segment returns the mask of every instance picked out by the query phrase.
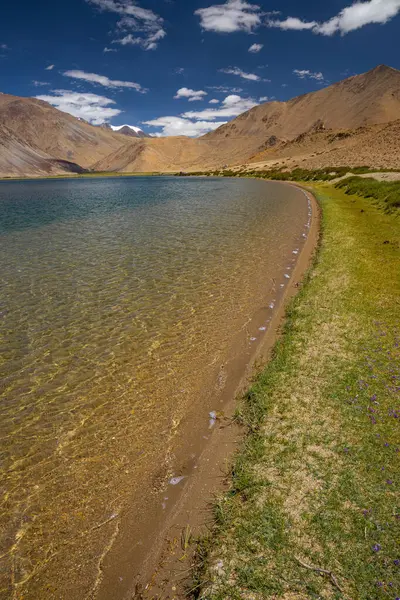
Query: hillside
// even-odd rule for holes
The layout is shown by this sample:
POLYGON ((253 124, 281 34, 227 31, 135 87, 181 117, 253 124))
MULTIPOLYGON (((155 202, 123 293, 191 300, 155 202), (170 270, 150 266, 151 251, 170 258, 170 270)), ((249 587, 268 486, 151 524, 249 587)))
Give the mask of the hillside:
POLYGON ((6 127, 0 123, 0 175, 4 177, 16 177, 53 175, 65 173, 81 173, 85 171, 82 167, 73 162, 60 159, 58 160, 34 147, 30 146, 6 127))
POLYGON ((321 90, 298 97, 286 102, 271 102, 257 106, 205 136, 209 141, 222 137, 226 139, 251 136, 265 141, 273 136, 280 140, 291 140, 315 127, 335 130, 350 129, 393 121, 400 117, 400 71, 383 65, 364 74, 351 77, 321 90))
MULTIPOLYGON (((199 139, 179 138, 156 138, 121 148, 95 165, 98 170, 153 171, 200 170, 242 163, 251 160, 271 160, 311 153, 313 143, 317 143, 323 160, 332 161, 341 157, 340 150, 344 137, 338 136, 335 144, 331 146, 331 137, 337 132, 360 129, 365 133, 375 126, 393 121, 400 117, 400 71, 384 66, 380 66, 364 74, 352 77, 321 90, 295 98, 287 102, 272 102, 255 107, 223 126, 199 139), (307 150, 299 143, 290 146, 290 141, 297 140, 301 136, 307 137, 307 150), (338 151, 337 156, 328 154, 334 149, 338 151), (319 139, 312 138, 315 133, 319 139), (274 152, 275 146, 280 152, 274 152)), ((379 166, 398 166, 398 153, 391 151, 398 147, 396 140, 397 130, 388 130, 375 147, 372 129, 368 148, 362 148, 366 164, 376 164, 380 160, 379 166)), ((346 149, 351 147, 358 165, 357 143, 363 145, 365 141, 359 133, 353 137, 353 144, 345 143, 346 149)), ((350 153, 346 150, 343 154, 343 160, 347 160, 350 153)))
POLYGON ((302 134, 294 140, 281 143, 256 153, 248 161, 253 168, 263 168, 278 164, 289 168, 300 167, 310 169, 317 169, 328 166, 356 166, 365 165, 380 168, 400 169, 400 119, 393 122, 347 130, 321 130, 302 134))
MULTIPOLYGON (((4 153, 4 149, 17 140, 22 145, 30 148, 34 155, 49 157, 53 159, 76 163, 84 168, 88 168, 94 163, 114 151, 125 143, 125 137, 99 127, 95 127, 68 114, 60 111, 42 101, 31 98, 21 98, 0 93, 0 152, 4 153)), ((26 166, 26 174, 43 173, 40 163, 35 168, 35 160, 32 155, 26 166)), ((25 154, 20 154, 18 170, 24 172, 25 154)), ((3 154, 0 157, 0 165, 8 161, 8 157, 3 154)), ((0 174, 8 174, 0 167, 0 174)))
POLYGON ((399 124, 386 127, 400 119, 400 71, 383 65, 364 74, 351 77, 321 90, 298 97, 286 102, 271 102, 257 106, 214 131, 198 139, 179 137, 160 138, 142 137, 139 129, 126 126, 119 128, 108 126, 96 127, 57 110, 43 101, 0 94, 0 175, 32 175, 47 172, 62 172, 80 167, 97 171, 138 172, 166 172, 203 170, 238 165, 249 162, 295 164, 309 168, 332 165, 351 164, 365 164, 369 166, 399 168, 399 124), (67 161, 76 165, 64 164, 59 161, 67 161))

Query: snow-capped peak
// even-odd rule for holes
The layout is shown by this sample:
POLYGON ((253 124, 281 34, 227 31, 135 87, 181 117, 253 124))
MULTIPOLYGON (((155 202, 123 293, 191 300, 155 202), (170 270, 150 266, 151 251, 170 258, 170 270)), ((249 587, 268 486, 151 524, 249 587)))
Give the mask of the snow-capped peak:
POLYGON ((115 126, 111 125, 112 130, 114 131, 118 131, 125 127, 127 127, 132 130, 136 133, 143 133, 143 130, 137 127, 130 125, 125 124, 127 125, 115 126))

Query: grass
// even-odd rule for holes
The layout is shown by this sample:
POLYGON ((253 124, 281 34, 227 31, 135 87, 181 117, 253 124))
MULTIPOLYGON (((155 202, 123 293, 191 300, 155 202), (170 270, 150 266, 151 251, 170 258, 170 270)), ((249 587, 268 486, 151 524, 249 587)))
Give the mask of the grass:
POLYGON ((380 172, 399 172, 395 169, 381 169, 364 166, 351 167, 347 166, 337 167, 330 166, 315 170, 296 168, 290 171, 286 170, 282 167, 277 169, 261 170, 254 170, 242 168, 242 170, 234 170, 229 169, 188 173, 180 173, 180 175, 237 177, 251 177, 283 181, 310 182, 324 181, 328 182, 338 178, 351 174, 357 175, 380 172))
POLYGON ((322 237, 315 262, 301 290, 289 307, 283 334, 274 351, 273 359, 256 379, 238 411, 238 417, 249 431, 233 465, 231 489, 216 502, 215 526, 210 536, 199 543, 199 557, 194 586, 203 600, 257 600, 267 598, 286 600, 318 599, 394 600, 400 597, 400 330, 400 216, 389 214, 365 198, 347 195, 340 189, 320 185, 314 187, 322 209, 322 237))
POLYGON ((389 212, 400 208, 400 181, 390 182, 380 182, 372 178, 368 178, 350 177, 337 183, 335 187, 339 189, 344 189, 347 194, 352 195, 356 194, 365 198, 371 198, 377 201, 379 204, 384 205, 385 209, 389 212))

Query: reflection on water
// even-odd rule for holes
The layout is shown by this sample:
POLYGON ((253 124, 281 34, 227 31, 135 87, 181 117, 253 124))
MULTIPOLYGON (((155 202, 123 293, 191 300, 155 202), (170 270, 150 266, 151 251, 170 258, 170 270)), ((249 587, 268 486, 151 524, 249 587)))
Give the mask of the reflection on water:
POLYGON ((129 494, 140 493, 141 481, 162 465, 166 475, 172 467, 171 443, 183 415, 209 389, 216 365, 222 363, 233 337, 264 302, 272 287, 270 272, 284 271, 287 258, 300 243, 308 207, 303 196, 277 184, 248 180, 149 178, 0 183, 0 237, 1 267, 0 332, 1 417, 0 598, 85 598, 97 576, 101 558, 116 534, 118 517, 129 494))

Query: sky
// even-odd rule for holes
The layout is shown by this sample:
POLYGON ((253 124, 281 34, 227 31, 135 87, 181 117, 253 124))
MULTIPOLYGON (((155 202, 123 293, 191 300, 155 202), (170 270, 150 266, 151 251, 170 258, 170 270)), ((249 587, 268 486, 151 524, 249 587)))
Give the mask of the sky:
POLYGON ((19 96, 37 97, 92 124, 131 125, 157 136, 183 135, 198 136, 212 130, 259 103, 275 100, 284 101, 370 69, 382 63, 400 69, 400 0, 323 0, 216 0, 41 0, 37 3, 30 0, 3 0, 0 23, 0 92, 19 96))

